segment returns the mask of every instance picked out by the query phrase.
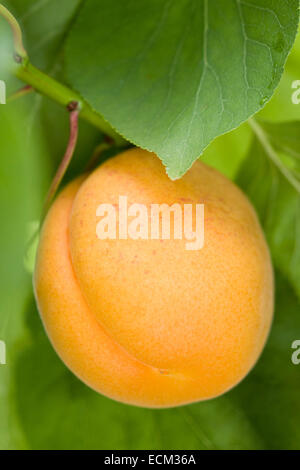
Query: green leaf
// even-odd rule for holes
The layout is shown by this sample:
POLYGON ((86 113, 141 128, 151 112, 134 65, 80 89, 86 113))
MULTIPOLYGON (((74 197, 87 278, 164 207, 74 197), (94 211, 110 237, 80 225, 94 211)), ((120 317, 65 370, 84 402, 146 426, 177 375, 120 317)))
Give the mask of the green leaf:
POLYGON ((68 79, 75 89, 125 137, 139 146, 156 152, 165 164, 170 177, 175 179, 183 175, 205 148, 215 137, 236 127, 263 106, 272 95, 283 72, 283 67, 296 35, 298 20, 298 0, 285 1, 259 0, 254 1, 230 0, 217 0, 213 2, 205 0, 152 1, 86 0, 67 42, 66 65, 68 79))
MULTIPOLYGON (((262 130, 259 124, 256 124, 258 138, 254 139, 248 157, 242 165, 238 180, 242 188, 249 196, 257 211, 264 229, 272 254, 275 265, 287 276, 300 298, 300 182, 293 173, 284 163, 276 153, 268 141, 268 136, 262 130)), ((293 132, 293 123, 287 135, 293 132)))
POLYGON ((285 65, 285 71, 281 80, 272 98, 266 106, 260 111, 259 116, 260 118, 272 121, 282 121, 299 120, 299 105, 295 105, 292 101, 292 96, 296 89, 292 87, 293 83, 298 80, 299 76, 300 52, 300 30, 298 27, 298 34, 292 50, 285 65))
POLYGON ((300 159, 300 121, 274 122, 264 121, 260 120, 259 123, 266 133, 271 142, 278 150, 298 159, 300 159))

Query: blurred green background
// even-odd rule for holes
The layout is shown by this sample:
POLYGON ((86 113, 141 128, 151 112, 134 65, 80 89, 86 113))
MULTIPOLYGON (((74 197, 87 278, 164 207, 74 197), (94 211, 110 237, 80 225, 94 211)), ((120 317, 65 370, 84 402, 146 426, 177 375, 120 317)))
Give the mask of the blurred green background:
MULTIPOLYGON (((70 373, 55 354, 44 332, 33 298, 31 276, 35 249, 28 250, 28 240, 40 216, 43 201, 51 180, 65 149, 68 132, 68 118, 64 109, 47 99, 33 93, 15 102, 0 106, 0 203, 1 217, 0 246, 1 252, 0 275, 0 339, 7 343, 7 365, 0 365, 0 449, 280 449, 300 449, 300 399, 300 367, 291 363, 291 343, 300 337, 299 297, 285 265, 285 252, 277 264, 276 239, 273 254, 276 270, 276 308, 274 325, 266 348, 256 367, 240 385, 222 397, 206 402, 169 410, 148 410, 120 404, 103 397, 90 390, 70 373)), ((79 0, 50 1, 15 0, 3 3, 12 9, 20 20, 25 33, 26 46, 35 65, 63 80, 63 50, 64 40, 79 5, 79 0)), ((236 130, 215 140, 204 153, 203 160, 246 187, 245 166, 252 139, 252 131, 246 122, 236 130)), ((288 61, 283 78, 273 98, 259 114, 262 118, 279 122, 300 119, 300 105, 291 104, 292 82, 300 78, 300 33, 288 61)), ((81 172, 94 147, 103 138, 98 131, 81 121, 79 143, 66 179, 70 179, 81 172)), ((12 51, 11 34, 5 22, 0 19, 0 79, 6 80, 8 96, 22 85, 7 72, 12 51)), ((299 252, 299 231, 294 233, 295 255, 299 252)))

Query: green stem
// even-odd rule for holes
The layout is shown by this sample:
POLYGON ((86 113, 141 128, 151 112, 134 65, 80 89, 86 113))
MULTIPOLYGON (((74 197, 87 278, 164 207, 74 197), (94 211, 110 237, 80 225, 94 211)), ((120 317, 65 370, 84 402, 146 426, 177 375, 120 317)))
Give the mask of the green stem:
POLYGON ((75 101, 78 103, 80 111, 80 117, 84 119, 112 138, 118 146, 126 145, 126 140, 121 137, 101 116, 92 109, 88 103, 84 101, 80 95, 76 92, 52 78, 35 67, 26 59, 16 67, 15 74, 20 80, 33 87, 35 90, 48 97, 65 107, 71 102, 75 101))

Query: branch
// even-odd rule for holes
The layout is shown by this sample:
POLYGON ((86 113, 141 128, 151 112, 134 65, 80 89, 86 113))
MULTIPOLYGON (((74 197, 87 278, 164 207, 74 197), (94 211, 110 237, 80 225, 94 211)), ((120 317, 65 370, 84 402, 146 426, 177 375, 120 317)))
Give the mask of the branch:
POLYGON ((48 97, 65 107, 67 107, 70 102, 77 101, 80 112, 80 117, 84 119, 112 138, 116 144, 121 146, 126 145, 126 141, 96 112, 92 109, 88 103, 82 99, 80 95, 76 92, 52 78, 35 67, 28 61, 16 67, 15 73, 18 78, 29 85, 31 85, 35 90, 48 97))
POLYGON ((101 115, 94 111, 90 105, 76 92, 52 78, 32 65, 30 62, 22 42, 22 35, 20 27, 17 21, 11 13, 0 3, 0 13, 9 23, 13 31, 17 65, 14 70, 15 75, 22 81, 33 88, 38 92, 50 98, 65 107, 71 102, 77 102, 80 113, 80 117, 84 119, 112 138, 117 146, 125 146, 128 142, 122 137, 111 127, 109 123, 104 120, 101 115))

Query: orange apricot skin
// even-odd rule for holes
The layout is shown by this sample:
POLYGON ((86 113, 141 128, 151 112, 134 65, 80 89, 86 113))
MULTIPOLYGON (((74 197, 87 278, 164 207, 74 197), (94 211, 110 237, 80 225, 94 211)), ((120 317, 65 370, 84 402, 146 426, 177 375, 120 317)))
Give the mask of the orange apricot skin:
POLYGON ((256 215, 249 201, 235 185, 215 170, 197 161, 182 179, 173 182, 168 178, 159 159, 152 153, 135 148, 124 152, 106 162, 89 175, 73 181, 59 195, 48 213, 41 234, 34 276, 34 290, 40 314, 47 333, 57 353, 74 374, 97 392, 124 403, 153 408, 177 406, 219 396, 240 382, 254 365, 261 353, 270 329, 273 313, 273 273, 268 249, 256 215), (96 235, 96 210, 100 203, 117 204, 120 195, 127 195, 129 204, 136 202, 142 204, 204 203, 205 242, 202 250, 188 251, 185 247, 185 240, 99 240, 96 235))

